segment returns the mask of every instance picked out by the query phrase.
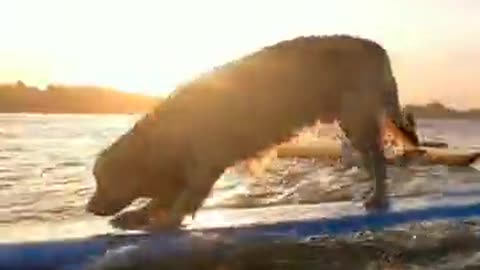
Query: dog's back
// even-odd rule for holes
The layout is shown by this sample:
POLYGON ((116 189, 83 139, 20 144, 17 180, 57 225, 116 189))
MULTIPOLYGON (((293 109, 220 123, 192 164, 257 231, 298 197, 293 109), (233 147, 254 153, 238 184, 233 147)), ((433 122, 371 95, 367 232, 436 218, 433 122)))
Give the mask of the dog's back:
POLYGON ((365 98, 370 99, 373 107, 378 106, 377 98, 382 96, 378 80, 392 74, 385 74, 385 63, 388 59, 384 50, 374 42, 362 39, 345 36, 331 37, 303 37, 279 43, 236 61, 220 67, 184 85, 157 108, 158 128, 166 128, 178 135, 171 139, 187 141, 202 158, 216 163, 220 167, 231 165, 235 162, 252 156, 271 145, 279 143, 290 138, 295 131, 303 126, 312 124, 318 119, 330 122, 341 115, 341 98, 350 91, 364 91, 365 98))
MULTIPOLYGON (((298 129, 313 124, 317 121, 330 122, 337 120, 355 148, 361 152, 365 164, 374 169, 371 174, 375 180, 375 192, 367 202, 368 207, 383 207, 385 203, 385 164, 379 141, 380 134, 378 117, 386 110, 393 121, 401 119, 397 91, 388 56, 382 47, 372 41, 345 36, 301 37, 270 46, 238 60, 219 67, 181 86, 152 112, 138 121, 132 129, 102 154, 103 166, 97 166, 98 175, 103 175, 96 181, 117 198, 128 198, 122 205, 137 197, 149 197, 154 199, 148 209, 160 209, 173 214, 171 220, 175 223, 188 213, 194 213, 201 205, 216 181, 226 168, 238 162, 255 156, 263 150, 289 139, 298 129), (132 185, 117 185, 122 182, 133 183, 132 185)), ((103 198, 95 200, 108 203, 89 204, 90 211, 100 213, 113 213, 118 209, 106 209, 113 199, 103 198)))

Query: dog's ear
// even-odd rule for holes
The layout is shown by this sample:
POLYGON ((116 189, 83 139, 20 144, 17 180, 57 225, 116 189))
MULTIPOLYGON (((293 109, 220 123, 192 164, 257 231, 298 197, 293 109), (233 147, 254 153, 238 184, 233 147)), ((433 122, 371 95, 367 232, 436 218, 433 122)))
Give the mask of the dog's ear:
POLYGON ((411 131, 405 130, 405 129, 394 124, 392 120, 388 118, 385 119, 384 128, 384 134, 388 133, 392 134, 394 140, 396 145, 401 145, 405 146, 406 149, 414 149, 418 147, 419 145, 415 130, 411 131))

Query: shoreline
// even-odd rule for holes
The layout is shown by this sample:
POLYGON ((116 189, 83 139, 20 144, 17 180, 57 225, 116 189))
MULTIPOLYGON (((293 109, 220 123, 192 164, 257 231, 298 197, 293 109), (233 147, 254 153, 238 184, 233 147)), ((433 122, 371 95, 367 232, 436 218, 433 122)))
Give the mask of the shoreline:
MULTIPOLYGON (((46 116, 61 116, 65 115, 80 116, 93 116, 97 115, 102 116, 129 116, 142 115, 147 113, 150 111, 126 112, 101 112, 103 111, 95 112, 44 112, 30 111, 8 112, 4 112, 0 111, 0 115, 23 115, 46 116)), ((480 117, 474 116, 433 116, 417 114, 414 114, 417 119, 428 120, 475 120, 480 120, 480 117)))

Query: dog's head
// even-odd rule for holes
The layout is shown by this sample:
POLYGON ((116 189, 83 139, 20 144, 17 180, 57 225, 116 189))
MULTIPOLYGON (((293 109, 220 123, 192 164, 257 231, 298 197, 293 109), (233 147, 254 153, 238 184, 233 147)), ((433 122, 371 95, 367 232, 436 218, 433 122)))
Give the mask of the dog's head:
POLYGON ((174 158, 167 154, 175 151, 174 147, 164 140, 156 132, 156 124, 151 115, 147 115, 136 123, 132 129, 120 137, 111 145, 100 153, 94 164, 93 173, 96 183, 96 188, 94 193, 87 204, 86 211, 101 216, 115 215, 138 198, 154 198, 165 206, 166 210, 173 205, 174 201, 182 190, 182 182, 177 177, 181 172, 179 167, 174 165, 174 158))

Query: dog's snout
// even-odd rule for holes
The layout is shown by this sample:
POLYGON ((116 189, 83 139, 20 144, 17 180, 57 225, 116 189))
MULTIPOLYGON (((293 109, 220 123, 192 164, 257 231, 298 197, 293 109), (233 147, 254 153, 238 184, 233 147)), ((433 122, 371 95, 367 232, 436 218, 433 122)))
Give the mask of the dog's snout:
POLYGON ((105 216, 109 215, 108 211, 107 211, 105 206, 100 203, 96 195, 93 195, 93 196, 88 202, 86 206, 86 211, 95 215, 101 216, 105 216))

